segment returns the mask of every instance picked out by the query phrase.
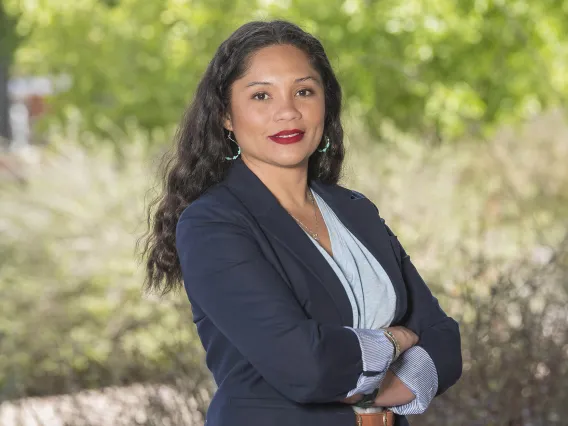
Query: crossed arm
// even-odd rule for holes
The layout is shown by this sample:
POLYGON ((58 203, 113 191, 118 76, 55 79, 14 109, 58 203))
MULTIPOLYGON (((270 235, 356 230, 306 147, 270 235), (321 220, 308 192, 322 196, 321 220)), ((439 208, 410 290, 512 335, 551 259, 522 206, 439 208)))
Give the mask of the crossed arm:
MULTIPOLYGON (((375 209, 390 239, 399 264, 407 292, 407 312, 403 319, 401 328, 418 337, 418 343, 414 342, 409 349, 393 364, 387 363, 386 368, 376 373, 374 378, 361 374, 356 389, 352 389, 341 402, 353 404, 363 398, 363 393, 370 393, 378 388, 378 393, 374 405, 380 407, 390 407, 396 414, 418 414, 424 411, 434 397, 440 395, 460 379, 462 371, 461 341, 458 322, 446 315, 410 260, 410 256, 406 252, 396 236, 381 217, 377 206, 362 194, 358 193, 360 197, 366 199, 375 209), (373 385, 374 380, 374 386, 369 390, 369 384, 373 385), (362 388, 368 391, 361 393, 362 388)), ((377 354, 377 345, 374 349, 371 344, 366 347, 360 339, 364 365, 369 352, 377 354)), ((365 330, 372 333, 376 330, 365 330)), ((358 333, 362 331, 352 330, 358 333)))
MULTIPOLYGON (((374 405, 378 407, 390 407, 409 404, 417 397, 389 368, 381 384, 379 393, 375 399, 374 405)), ((340 401, 347 404, 354 404, 358 402, 363 398, 363 394, 356 394, 351 396, 340 401)))
MULTIPOLYGON (((178 223, 176 241, 185 287, 191 303, 198 305, 216 327, 272 386, 288 399, 301 403, 341 401, 354 395, 345 392, 349 389, 357 389, 361 380, 382 374, 381 397, 386 400, 404 391, 393 375, 403 370, 406 363, 386 365, 392 373, 374 368, 371 362, 366 362, 357 334, 343 326, 321 323, 306 317, 294 294, 282 277, 266 259, 246 226, 240 225, 233 212, 221 205, 212 203, 187 209, 178 223)), ((409 301, 409 312, 403 324, 420 338, 415 351, 425 351, 435 366, 437 374, 437 395, 455 383, 461 374, 461 356, 458 324, 443 312, 401 247, 402 269, 409 301), (418 301, 421 309, 415 309, 411 301, 418 301)), ((408 361, 407 365, 420 369, 416 363, 408 361)))
MULTIPOLYGON (((402 354, 398 360, 391 364, 384 374, 375 377, 375 385, 379 390, 374 402, 374 406, 391 408, 396 414, 418 414, 424 412, 432 400, 437 389, 437 374, 432 361, 425 351, 414 347, 418 341, 418 336, 404 326, 388 327, 392 333, 396 335, 402 350, 402 354)), ((340 402, 348 404, 355 404, 363 398, 363 393, 356 393, 349 397, 345 398, 340 402)), ((363 356, 365 356, 365 349, 363 349, 363 356)))
MULTIPOLYGON (((381 219, 395 247, 397 257, 400 261, 401 270, 407 290, 409 305, 403 328, 419 338, 394 364, 387 363, 385 368, 373 377, 361 377, 357 389, 350 391, 342 402, 353 404, 362 398, 362 393, 369 393, 377 387, 379 391, 374 406, 389 407, 397 414, 418 414, 424 412, 434 397, 444 392, 458 380, 462 371, 461 346, 458 323, 444 313, 438 303, 416 270, 407 254, 392 231, 381 219), (420 304, 420 309, 414 308, 418 300, 420 304)), ((363 359, 370 356, 367 352, 380 353, 378 349, 361 341, 363 359)), ((380 339, 378 333, 375 338, 380 339)))

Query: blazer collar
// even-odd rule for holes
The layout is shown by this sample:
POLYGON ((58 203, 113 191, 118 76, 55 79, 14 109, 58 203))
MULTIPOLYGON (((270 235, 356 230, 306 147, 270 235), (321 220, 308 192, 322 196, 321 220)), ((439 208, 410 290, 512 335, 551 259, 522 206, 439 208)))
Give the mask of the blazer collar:
MULTIPOLYGON (((286 212, 272 193, 248 166, 238 157, 231 166, 226 177, 225 183, 239 194, 239 198, 243 201, 250 211, 257 217, 263 216, 267 214, 273 214, 273 209, 282 210, 286 212)), ((351 191, 338 185, 327 185, 318 180, 311 180, 310 185, 326 202, 332 206, 343 205, 354 199, 360 198, 351 191)))
MULTIPOLYGON (((320 284, 324 286, 334 301, 343 325, 353 326, 352 307, 341 282, 329 264, 305 233, 267 187, 246 165, 239 156, 232 164, 227 175, 225 183, 238 197, 255 218, 264 231, 270 234, 293 253, 299 261, 319 279, 320 284)), ((403 278, 393 253, 390 241, 381 237, 387 233, 380 233, 381 223, 375 208, 371 202, 361 202, 366 199, 339 185, 327 185, 318 180, 311 180, 310 185, 327 203, 343 223, 375 257, 386 271, 393 284, 397 297, 397 302, 394 323, 401 317, 403 308, 402 303, 403 278)))

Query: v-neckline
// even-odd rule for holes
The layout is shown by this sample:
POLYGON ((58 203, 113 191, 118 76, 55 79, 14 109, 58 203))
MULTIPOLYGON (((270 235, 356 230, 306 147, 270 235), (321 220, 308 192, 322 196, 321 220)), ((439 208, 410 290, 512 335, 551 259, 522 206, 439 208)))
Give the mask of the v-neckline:
POLYGON ((326 219, 326 215, 324 212, 324 208, 320 205, 319 194, 310 187, 310 192, 311 190, 324 223, 323 224, 327 231, 329 237, 330 243, 331 255, 318 241, 314 240, 326 253, 328 255, 336 262, 335 256, 338 252, 338 244, 336 240, 332 234, 336 234, 331 231, 331 226, 327 223, 326 219))

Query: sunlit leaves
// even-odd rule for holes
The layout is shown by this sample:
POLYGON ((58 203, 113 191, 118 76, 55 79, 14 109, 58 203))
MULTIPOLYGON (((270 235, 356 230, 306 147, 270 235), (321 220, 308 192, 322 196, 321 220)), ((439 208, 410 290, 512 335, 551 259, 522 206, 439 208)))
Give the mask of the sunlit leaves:
POLYGON ((61 1, 26 1, 21 3, 20 31, 34 28, 32 36, 18 53, 18 73, 69 73, 74 79, 73 89, 53 100, 56 113, 71 103, 83 111, 92 129, 97 127, 97 117, 104 116, 119 124, 133 115, 143 127, 153 128, 177 122, 195 87, 219 43, 241 24, 252 19, 284 18, 297 23, 321 39, 344 88, 346 110, 357 104, 372 135, 379 136, 382 121, 388 120, 404 131, 430 134, 434 132, 444 139, 450 139, 474 128, 480 131, 491 130, 498 123, 519 121, 543 109, 560 104, 568 93, 568 42, 564 36, 568 29, 568 13, 562 1, 490 0, 434 1, 291 0, 287 2, 258 1, 255 8, 250 1, 205 0, 122 0, 112 7, 97 0, 81 0, 61 6, 61 1))

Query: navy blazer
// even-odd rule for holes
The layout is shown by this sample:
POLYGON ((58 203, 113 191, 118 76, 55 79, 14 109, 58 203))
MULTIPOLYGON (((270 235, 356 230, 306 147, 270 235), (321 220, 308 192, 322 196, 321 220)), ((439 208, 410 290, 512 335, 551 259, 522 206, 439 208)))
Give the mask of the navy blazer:
MULTIPOLYGON (((177 225, 176 242, 184 283, 199 336, 206 352, 206 362, 218 387, 207 412, 207 426, 353 426, 357 423, 351 405, 339 402, 356 384, 363 371, 361 349, 356 334, 344 326, 352 326, 352 309, 343 285, 321 253, 258 177, 238 158, 231 166, 224 180, 210 188, 183 211, 177 225)), ((329 205, 344 224, 378 260, 392 281, 397 298, 393 325, 404 325, 418 334, 420 345, 429 353, 436 367, 439 381, 438 395, 458 381, 462 371, 461 345, 458 323, 444 313, 394 235, 379 216, 376 206, 361 194, 338 185, 328 185, 314 179, 309 184, 329 205)), ((409 425, 404 416, 396 416, 396 425, 409 425)))

